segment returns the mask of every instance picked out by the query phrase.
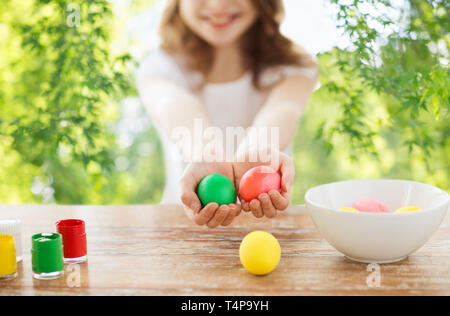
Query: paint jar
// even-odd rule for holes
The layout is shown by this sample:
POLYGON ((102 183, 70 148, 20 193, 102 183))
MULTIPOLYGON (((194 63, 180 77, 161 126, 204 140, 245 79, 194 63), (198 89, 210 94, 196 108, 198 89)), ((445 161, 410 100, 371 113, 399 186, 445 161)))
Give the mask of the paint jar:
POLYGON ((67 264, 81 263, 86 262, 87 258, 87 242, 85 228, 85 223, 83 220, 75 219, 67 219, 56 222, 56 226, 57 232, 62 235, 64 258, 64 263, 67 264))
POLYGON ((64 275, 63 247, 61 234, 56 233, 40 233, 32 236, 32 247, 31 251, 32 255, 32 261, 33 277, 39 280, 45 280, 56 279, 64 275))
POLYGON ((17 277, 17 269, 16 254, 14 240, 14 236, 10 235, 6 235, 2 234, 0 237, 0 279, 5 280, 13 279, 17 277))
POLYGON ((16 257, 16 261, 18 262, 22 261, 22 243, 21 228, 21 224, 20 220, 16 219, 0 219, 0 234, 9 235, 15 236, 14 237, 15 245, 16 257))

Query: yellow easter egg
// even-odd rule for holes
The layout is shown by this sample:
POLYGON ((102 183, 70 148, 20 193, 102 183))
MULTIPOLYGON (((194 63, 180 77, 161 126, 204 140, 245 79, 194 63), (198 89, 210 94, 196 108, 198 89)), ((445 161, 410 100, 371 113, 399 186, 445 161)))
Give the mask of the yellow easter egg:
POLYGON ((422 209, 414 206, 407 206, 405 207, 400 208, 393 213, 406 213, 419 211, 422 209))
POLYGON ((279 263, 281 256, 281 248, 276 238, 272 234, 262 231, 255 231, 248 234, 241 243, 239 253, 241 262, 245 269, 251 273, 257 275, 266 275, 273 271, 279 263))
POLYGON ((343 211, 356 213, 360 213, 360 211, 354 208, 350 207, 343 207, 338 210, 343 211))

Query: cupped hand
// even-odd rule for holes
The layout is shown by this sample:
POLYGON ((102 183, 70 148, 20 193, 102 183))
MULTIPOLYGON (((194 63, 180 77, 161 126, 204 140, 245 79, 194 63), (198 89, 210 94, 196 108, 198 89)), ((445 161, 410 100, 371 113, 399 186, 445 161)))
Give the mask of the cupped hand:
POLYGON ((181 179, 181 188, 182 192, 181 199, 184 209, 188 217, 195 223, 201 226, 205 225, 211 228, 215 228, 219 226, 229 226, 233 221, 241 212, 241 205, 237 204, 222 205, 220 206, 216 203, 211 203, 203 207, 196 193, 196 189, 203 178, 212 174, 221 174, 229 178, 234 184, 235 182, 233 167, 232 163, 226 162, 221 163, 190 163, 186 169, 181 179))
POLYGON ((261 218, 265 216, 268 218, 274 218, 277 214, 277 212, 286 210, 290 204, 290 196, 295 174, 295 170, 292 158, 287 155, 286 154, 275 149, 270 149, 271 157, 277 157, 277 159, 273 159, 269 162, 253 161, 256 156, 250 150, 242 151, 237 154, 233 165, 236 184, 236 187, 239 189, 240 180, 247 171, 255 167, 263 165, 269 166, 278 171, 281 175, 281 192, 274 190, 267 193, 260 194, 258 198, 248 202, 241 199, 242 208, 246 213, 251 211, 256 218, 261 218))

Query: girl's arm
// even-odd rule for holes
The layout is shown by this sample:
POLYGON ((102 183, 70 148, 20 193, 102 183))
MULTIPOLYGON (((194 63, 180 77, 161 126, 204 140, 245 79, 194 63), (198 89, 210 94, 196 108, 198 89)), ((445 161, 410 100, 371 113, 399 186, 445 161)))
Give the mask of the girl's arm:
MULTIPOLYGON (((188 91, 166 80, 153 76, 141 76, 138 81, 138 88, 145 107, 151 116, 153 120, 171 140, 176 144, 179 140, 179 136, 175 131, 183 128, 190 132, 190 135, 194 135, 194 122, 199 119, 205 128, 209 126, 209 122, 204 107, 196 97, 188 91)), ((180 146, 181 153, 190 159, 192 153, 186 151, 191 149, 185 146, 180 146)))
MULTIPOLYGON (((194 121, 201 120, 205 128, 210 126, 203 106, 194 95, 189 92, 166 80, 161 79, 155 76, 141 76, 138 81, 138 85, 141 97, 145 106, 153 119, 163 131, 174 143, 179 142, 183 143, 183 139, 179 140, 175 129, 183 128, 190 133, 191 141, 194 136, 194 121)), ((207 175, 215 173, 219 173, 228 176, 230 180, 234 180, 233 168, 231 163, 200 163, 190 163, 186 169, 184 174, 180 181, 182 192, 181 198, 185 212, 192 221, 199 225, 206 225, 211 228, 221 226, 228 226, 241 211, 241 205, 233 204, 220 206, 215 203, 209 204, 203 208, 196 194, 196 188, 201 179, 207 175)), ((191 146, 178 146, 187 159, 192 159, 191 146)), ((200 153, 203 149, 199 148, 200 153)))
MULTIPOLYGON (((300 75, 286 78, 274 88, 265 104, 256 116, 253 126, 256 129, 250 129, 248 139, 258 139, 250 133, 257 133, 258 127, 274 127, 279 129, 279 148, 272 148, 271 151, 278 155, 277 164, 273 161, 269 164, 280 172, 282 177, 282 183, 281 192, 273 191, 266 194, 261 194, 258 200, 254 200, 249 203, 243 203, 242 209, 247 212, 251 211, 255 217, 259 218, 265 216, 271 218, 275 216, 278 210, 284 210, 290 205, 290 196, 295 174, 295 170, 293 162, 291 158, 282 152, 291 144, 300 118, 315 87, 316 81, 306 76, 300 75)), ((260 164, 251 161, 247 158, 253 157, 252 151, 261 149, 257 143, 256 149, 251 140, 247 142, 244 140, 239 148, 234 165, 234 169, 237 186, 239 186, 240 180, 246 171, 260 164)))
POLYGON ((306 107, 308 101, 317 82, 306 76, 299 75, 285 79, 276 86, 271 93, 265 105, 261 108, 254 121, 253 127, 279 127, 280 135, 279 151, 284 151, 292 143, 298 124, 298 122, 306 107))

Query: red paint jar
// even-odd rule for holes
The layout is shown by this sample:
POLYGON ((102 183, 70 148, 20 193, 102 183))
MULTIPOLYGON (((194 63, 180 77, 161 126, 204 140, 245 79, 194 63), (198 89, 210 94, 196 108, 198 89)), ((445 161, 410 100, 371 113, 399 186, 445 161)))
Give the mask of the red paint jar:
POLYGON ((85 262, 87 259, 87 241, 85 229, 85 223, 83 220, 75 219, 67 219, 56 222, 56 226, 57 232, 62 235, 64 256, 64 263, 68 264, 85 262))

